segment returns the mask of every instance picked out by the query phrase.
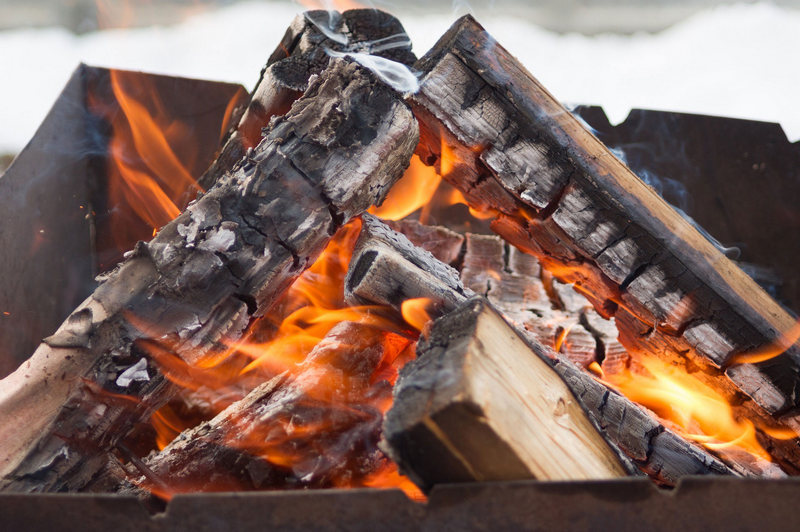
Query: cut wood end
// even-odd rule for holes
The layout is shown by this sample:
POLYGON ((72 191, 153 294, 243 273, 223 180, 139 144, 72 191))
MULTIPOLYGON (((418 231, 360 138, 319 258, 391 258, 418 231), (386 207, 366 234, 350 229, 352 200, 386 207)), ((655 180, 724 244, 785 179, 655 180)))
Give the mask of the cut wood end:
POLYGON ((434 323, 428 339, 421 342, 418 348, 418 359, 404 369, 396 387, 394 405, 387 415, 383 430, 387 451, 423 490, 428 490, 436 483, 468 481, 536 479, 545 480, 578 480, 616 478, 628 475, 618 456, 591 422, 580 403, 544 357, 536 353, 485 300, 475 297, 434 323))

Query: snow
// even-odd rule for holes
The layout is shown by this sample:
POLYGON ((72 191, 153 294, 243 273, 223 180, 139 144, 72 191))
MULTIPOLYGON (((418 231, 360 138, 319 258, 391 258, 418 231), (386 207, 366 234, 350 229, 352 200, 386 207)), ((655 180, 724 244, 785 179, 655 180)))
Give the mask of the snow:
MULTIPOLYGON (((632 107, 710 114, 779 122, 791 140, 800 139, 800 100, 795 96, 800 83, 800 65, 792 55, 800 48, 800 13, 765 3, 720 7, 702 12, 658 34, 584 36, 549 32, 521 19, 500 16, 484 17, 479 21, 561 101, 602 105, 613 122, 623 121, 632 107)), ((303 9, 295 3, 239 3, 216 11, 203 13, 174 26, 104 31, 78 37, 59 29, 0 31, 0 102, 0 151, 16 152, 28 141, 79 61, 96 65, 242 83, 251 89, 267 56, 271 53, 294 14, 303 9)), ((404 13, 401 7, 398 14, 421 56, 454 21, 455 15, 404 13)))

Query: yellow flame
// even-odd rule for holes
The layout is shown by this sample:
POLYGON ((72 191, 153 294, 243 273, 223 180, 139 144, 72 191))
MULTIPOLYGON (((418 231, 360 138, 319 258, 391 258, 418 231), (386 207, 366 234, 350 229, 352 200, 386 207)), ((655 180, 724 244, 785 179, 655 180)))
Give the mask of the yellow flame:
POLYGON ((434 168, 426 165, 415 155, 411 159, 410 164, 402 178, 394 185, 381 206, 374 206, 368 211, 372 214, 387 220, 398 220, 404 218, 429 203, 440 185, 441 178, 436 172, 434 168))
POLYGON ((776 341, 758 349, 736 355, 732 359, 730 363, 733 365, 749 363, 753 364, 766 361, 781 355, 800 340, 800 320, 787 331, 780 336, 776 341))
POLYGON ((737 420, 731 405, 720 393, 688 374, 648 354, 638 353, 635 358, 645 371, 640 372, 630 370, 606 376, 605 382, 618 390, 628 398, 648 408, 664 419, 671 421, 680 427, 686 437, 698 442, 710 449, 719 449, 737 446, 758 457, 767 460, 772 459, 756 439, 756 429, 753 423, 747 419, 737 420))
POLYGON ((407 323, 419 331, 423 331, 431 318, 427 311, 432 301, 428 298, 415 298, 404 301, 401 306, 401 312, 407 323))

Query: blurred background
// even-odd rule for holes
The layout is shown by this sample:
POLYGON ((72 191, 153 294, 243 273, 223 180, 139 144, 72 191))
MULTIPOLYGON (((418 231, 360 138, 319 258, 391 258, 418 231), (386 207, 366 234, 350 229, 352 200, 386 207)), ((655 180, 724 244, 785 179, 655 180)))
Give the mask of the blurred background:
MULTIPOLYGON (((418 55, 422 55, 459 15, 470 12, 546 86, 565 103, 602 104, 612 122, 621 122, 634 107, 748 118, 781 123, 791 141, 800 138, 800 103, 795 95, 800 84, 800 64, 794 54, 800 47, 800 0, 777 0, 769 3, 737 2, 730 0, 484 0, 425 0, 397 1, 361 0, 360 4, 390 11, 403 21, 418 55)), ((346 8, 360 5, 356 1, 153 0, 0 0, 0 170, 26 144, 75 67, 81 63, 235 82, 250 90, 258 78, 260 69, 294 15, 307 8, 346 8)))

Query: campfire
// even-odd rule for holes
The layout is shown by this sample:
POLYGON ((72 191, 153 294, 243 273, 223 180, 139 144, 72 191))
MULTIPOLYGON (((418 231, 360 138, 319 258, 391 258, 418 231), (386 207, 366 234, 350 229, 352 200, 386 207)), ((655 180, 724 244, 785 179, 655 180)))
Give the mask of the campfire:
MULTIPOLYGON (((32 328, 9 341, 6 368, 16 356, 27 360, 0 384, 0 490, 7 492, 86 492, 131 495, 154 504, 185 493, 338 488, 400 488, 413 500, 424 500, 442 484, 496 481, 585 481, 647 476, 659 487, 673 488, 690 474, 779 479, 800 472, 797 342, 800 330, 793 317, 697 228, 631 171, 576 115, 568 111, 470 16, 462 18, 418 61, 398 20, 378 10, 309 11, 292 22, 249 97, 232 85, 204 88, 214 111, 182 121, 183 98, 202 87, 176 81, 171 104, 159 98, 167 78, 82 67, 67 87, 86 94, 79 124, 98 132, 92 149, 77 145, 75 180, 95 171, 103 179, 61 220, 45 212, 46 226, 92 236, 80 259, 51 277, 40 264, 42 307, 29 297, 6 315, 43 313, 32 328)), ((25 217, 14 248, 33 256, 61 243, 25 217)), ((8 182, 41 159, 22 154, 2 179, 8 182)), ((21 298, 30 283, 10 282, 8 293, 21 298)))

